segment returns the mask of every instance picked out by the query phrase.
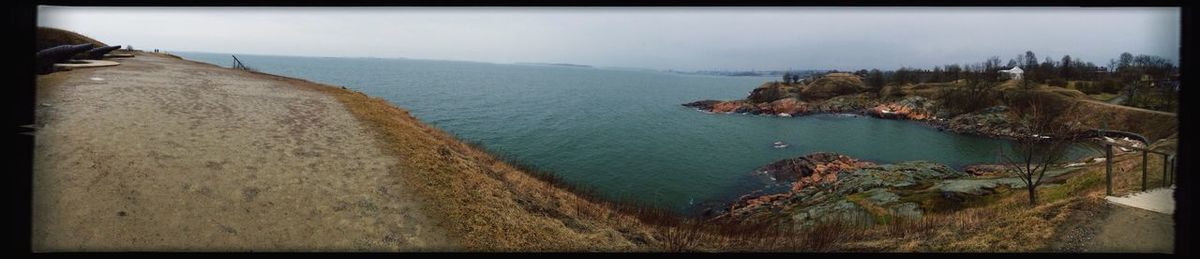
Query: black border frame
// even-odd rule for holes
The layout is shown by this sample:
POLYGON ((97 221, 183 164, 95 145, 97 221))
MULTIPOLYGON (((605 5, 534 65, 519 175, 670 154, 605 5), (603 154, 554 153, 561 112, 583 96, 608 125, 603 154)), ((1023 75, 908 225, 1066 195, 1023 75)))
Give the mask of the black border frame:
MULTIPOLYGON (((1041 1, 994 1, 978 0, 956 1, 933 1, 925 0, 892 2, 855 0, 845 1, 820 0, 816 1, 758 0, 735 1, 725 0, 657 0, 640 1, 618 0, 516 0, 510 1, 488 0, 460 0, 440 1, 428 0, 406 1, 353 0, 343 1, 321 0, 279 1, 249 0, 245 1, 222 0, 178 1, 174 2, 139 0, 91 1, 69 0, 40 0, 25 2, 8 2, 8 36, 4 41, 9 51, 4 53, 11 65, 4 71, 15 84, 5 84, 8 132, 7 153, 7 185, 3 190, 10 210, 5 215, 7 221, 6 240, 3 245, 6 250, 20 254, 31 254, 32 159, 34 144, 34 136, 21 133, 30 131, 20 125, 34 124, 35 80, 32 65, 34 56, 25 53, 36 52, 33 42, 37 5, 89 6, 260 6, 475 6, 626 6, 630 7, 665 6, 842 6, 925 6, 1004 7, 1023 6, 1114 7, 1118 6, 1161 7, 1181 7, 1181 34, 1179 66, 1184 87, 1180 89, 1179 130, 1181 134, 1177 153, 1182 158, 1179 163, 1178 186, 1175 192, 1176 210, 1174 217, 1176 225, 1175 256, 1193 255, 1194 204, 1192 188, 1195 180, 1186 172, 1195 167, 1191 160, 1186 159, 1193 151, 1188 143, 1192 140, 1184 133, 1193 128, 1183 119, 1192 114, 1194 106, 1182 100, 1187 99, 1189 77, 1195 70, 1190 64, 1196 57, 1190 47, 1195 45, 1191 32, 1195 29, 1193 15, 1194 9, 1180 1, 1145 0, 1139 1, 1065 1, 1061 0, 1041 1)), ((114 255, 161 255, 178 253, 115 253, 114 255)), ((87 254, 83 253, 55 253, 51 254, 34 254, 40 256, 87 254)))

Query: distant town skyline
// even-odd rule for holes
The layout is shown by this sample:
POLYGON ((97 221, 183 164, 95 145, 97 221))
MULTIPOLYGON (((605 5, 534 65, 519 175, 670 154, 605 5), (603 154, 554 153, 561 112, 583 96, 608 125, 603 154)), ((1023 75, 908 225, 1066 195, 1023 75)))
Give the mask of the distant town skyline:
POLYGON ((499 7, 454 8, 383 7, 360 8, 126 7, 77 7, 40 6, 37 25, 71 30, 111 44, 130 45, 140 49, 299 56, 407 58, 509 63, 534 62, 689 71, 704 70, 799 70, 822 69, 852 70, 876 68, 886 70, 904 67, 929 68, 936 65, 979 62, 996 55, 1006 62, 1029 49, 1041 59, 1048 57, 1058 60, 1064 55, 1103 66, 1123 52, 1161 56, 1178 63, 1180 32, 1180 8, 1086 8, 1064 7, 999 8, 895 7, 860 8, 840 7, 736 7, 590 8, 513 8, 499 7))

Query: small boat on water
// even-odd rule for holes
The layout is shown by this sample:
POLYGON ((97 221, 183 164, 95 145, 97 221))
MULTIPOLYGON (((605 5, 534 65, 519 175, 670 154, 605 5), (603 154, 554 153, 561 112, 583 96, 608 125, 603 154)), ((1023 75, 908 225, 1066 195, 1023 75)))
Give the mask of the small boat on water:
POLYGON ((778 149, 781 148, 785 148, 789 146, 789 145, 781 141, 777 141, 773 143, 773 147, 778 149))

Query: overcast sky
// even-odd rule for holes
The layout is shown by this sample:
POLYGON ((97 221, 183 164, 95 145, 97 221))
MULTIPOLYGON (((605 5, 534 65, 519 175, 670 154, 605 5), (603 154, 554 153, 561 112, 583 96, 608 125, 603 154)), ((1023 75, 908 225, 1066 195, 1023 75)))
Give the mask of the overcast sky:
POLYGON ((980 61, 998 55, 1004 62, 1030 49, 1041 59, 1048 55, 1058 59, 1065 54, 1104 66, 1122 52, 1156 55, 1178 61, 1180 33, 1179 8, 816 8, 808 7, 760 8, 511 8, 187 8, 43 7, 39 9, 38 25, 72 30, 112 45, 132 45, 138 49, 305 56, 409 58, 475 61, 503 63, 543 62, 685 70, 732 70, 839 69, 919 67, 980 61))

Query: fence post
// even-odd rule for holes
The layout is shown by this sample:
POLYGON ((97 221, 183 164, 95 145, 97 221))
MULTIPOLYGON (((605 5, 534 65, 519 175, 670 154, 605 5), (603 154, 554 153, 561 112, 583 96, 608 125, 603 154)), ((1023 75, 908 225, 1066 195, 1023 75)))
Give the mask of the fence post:
POLYGON ((1142 182, 1142 190, 1143 192, 1147 190, 1148 182, 1147 180, 1148 176, 1148 151, 1144 150, 1143 151, 1143 161, 1142 165, 1143 169, 1142 182))
POLYGON ((1177 171, 1177 165, 1178 159, 1177 155, 1173 155, 1170 160, 1171 160, 1171 167, 1170 176, 1172 184, 1173 184, 1178 174, 1177 171))
POLYGON ((1112 183, 1112 145, 1106 143, 1105 147, 1106 147, 1105 151, 1106 159, 1106 192, 1108 196, 1113 196, 1112 183))
POLYGON ((238 69, 243 69, 244 71, 244 65, 237 59, 235 55, 231 55, 235 62, 233 68, 238 69))
POLYGON ((1169 161, 1168 156, 1167 154, 1163 154, 1163 162, 1162 164, 1163 168, 1163 172, 1162 185, 1164 188, 1169 187, 1168 177, 1169 161))

